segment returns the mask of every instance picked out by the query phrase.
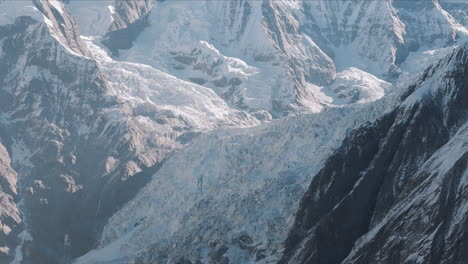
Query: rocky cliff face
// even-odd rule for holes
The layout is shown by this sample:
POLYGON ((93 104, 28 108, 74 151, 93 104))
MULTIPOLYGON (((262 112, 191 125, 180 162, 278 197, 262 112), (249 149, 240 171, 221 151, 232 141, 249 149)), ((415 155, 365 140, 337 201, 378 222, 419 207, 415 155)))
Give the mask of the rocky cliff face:
MULTIPOLYGON (((50 204, 49 200, 59 204, 71 198, 70 194, 79 189, 77 182, 66 169, 73 161, 72 153, 62 148, 68 140, 76 140, 68 131, 90 125, 90 119, 95 119, 95 101, 105 104, 102 92, 103 83, 96 74, 97 67, 83 58, 86 53, 76 33, 74 22, 63 9, 51 2, 34 1, 29 4, 35 15, 18 17, 13 24, 8 24, 1 27, 2 49, 1 71, 2 79, 0 93, 3 101, 1 106, 2 114, 2 129, 7 140, 16 144, 9 149, 13 157, 20 155, 25 148, 36 151, 35 155, 21 157, 17 167, 23 176, 21 190, 25 206, 31 209, 28 213, 31 219, 31 229, 37 238, 38 247, 44 246, 43 239, 48 236, 58 244, 63 244, 63 239, 59 237, 63 230, 63 226, 58 219, 64 216, 54 209, 66 209, 61 206, 50 204), (50 189, 54 190, 46 194, 41 194, 42 189, 50 189), (78 84, 88 80, 88 85, 82 86, 78 84), (34 170, 27 168, 28 164, 34 166, 34 170), (58 195, 64 193, 63 197, 59 200, 58 195), (46 231, 42 227, 48 228, 50 232, 46 231), (24 177, 26 173, 31 177, 24 177), (64 129, 66 125, 70 130, 64 129), (27 162, 31 157, 31 163, 27 162)), ((39 260, 44 256, 36 256, 34 250, 30 253, 39 260)), ((11 248, 11 252, 15 255, 15 249, 11 248)))
MULTIPOLYGON (((320 90, 315 86, 327 86, 337 79, 336 70, 344 71, 351 67, 357 68, 392 82, 405 71, 400 68, 410 53, 449 46, 468 33, 466 29, 436 2, 431 0, 405 1, 375 1, 370 4, 366 1, 256 1, 240 0, 223 2, 199 1, 195 3, 188 1, 165 1, 155 2, 149 13, 129 25, 122 38, 133 42, 122 45, 118 38, 107 38, 104 43, 115 52, 121 51, 121 59, 148 64, 183 79, 212 88, 231 105, 252 112, 264 110, 277 117, 303 109, 319 111, 330 102, 326 95, 333 95, 333 91, 320 90)), ((143 7, 137 7, 133 13, 140 14, 143 7)), ((149 7, 145 4, 143 10, 149 7)))
POLYGON ((19 233, 22 227, 22 221, 19 208, 18 183, 17 173, 12 169, 10 156, 4 144, 3 140, 1 140, 2 144, 0 146, 0 186, 2 187, 0 191, 0 220, 1 224, 0 241, 1 241, 0 248, 0 261, 6 263, 11 260, 17 245, 16 237, 19 233))
POLYGON ((154 1, 150 0, 137 1, 133 1, 127 0, 129 1, 115 1, 114 6, 114 11, 112 15, 114 20, 111 26, 110 31, 120 30, 126 28, 131 24, 141 19, 147 15, 150 11, 152 7, 154 1))
POLYGON ((154 0, 150 0, 134 1, 130 0, 126 1, 122 1, 116 0, 112 6, 110 6, 111 10, 112 22, 108 31, 105 35, 105 40, 102 42, 111 50, 113 54, 119 56, 119 49, 127 49, 131 48, 133 43, 141 32, 147 27, 149 26, 148 17, 153 5, 154 0))
MULTIPOLYGON (((1 253, 24 263, 63 263, 86 252, 92 248, 103 222, 143 186, 165 158, 175 150, 182 147, 202 132, 215 127, 234 125, 238 126, 251 125, 257 122, 253 117, 231 109, 209 89, 181 81, 158 71, 135 65, 114 65, 104 57, 99 64, 96 60, 101 49, 88 46, 80 37, 73 18, 59 1, 35 1, 18 3, 17 7, 28 8, 0 27, 1 50, 0 75, 2 79, 0 88, 2 133, 11 146, 7 152, 2 151, 2 165, 9 165, 9 156, 17 157, 12 165, 21 176, 21 186, 17 192, 14 172, 7 174, 7 167, 1 177, 9 179, 2 188, 5 206, 10 212, 2 215, 5 232, 15 236, 19 226, 34 239, 17 237, 6 240, 1 253), (24 203, 21 221, 17 209, 18 195, 24 203), (115 74, 121 78, 117 81, 107 78, 115 74), (125 69, 120 75, 110 70, 125 69), (141 89, 132 90, 136 82, 141 89), (16 251, 14 246, 19 243, 20 247, 16 251)), ((7 2, 4 7, 11 7, 7 2)))
MULTIPOLYGON (((252 112, 264 110, 276 113, 291 111, 295 99, 309 97, 305 90, 298 87, 306 87, 306 80, 319 84, 326 84, 333 80, 335 72, 333 63, 312 41, 300 33, 300 25, 290 11, 290 6, 284 3, 275 1, 240 1, 218 2, 204 1, 167 1, 155 2, 148 17, 131 24, 132 32, 141 31, 146 28, 136 39, 128 51, 121 50, 121 59, 148 64, 183 79, 212 88, 230 104, 240 109, 248 109, 252 112)), ((108 47, 117 47, 119 42, 111 38, 104 41, 108 47)))
POLYGON ((468 155, 467 128, 468 68, 468 45, 464 45, 433 67, 427 70, 417 84, 412 86, 399 107, 382 117, 379 121, 354 131, 327 161, 324 167, 313 179, 308 191, 303 198, 292 230, 286 243, 286 251, 281 263, 464 263, 467 257, 466 244, 466 194, 468 155))
MULTIPOLYGON (((46 262, 56 262, 64 255, 64 235, 70 233, 70 220, 76 209, 71 206, 75 200, 78 191, 82 189, 88 175, 84 170, 90 169, 91 164, 95 162, 90 155, 84 155, 90 158, 81 165, 78 157, 88 148, 83 143, 83 131, 89 131, 94 126, 103 126, 106 122, 100 115, 100 108, 117 104, 105 94, 105 82, 98 70, 97 65, 83 56, 86 52, 78 38, 71 39, 53 26, 58 16, 54 15, 45 23, 26 17, 19 18, 14 24, 3 27, 4 31, 2 65, 2 97, 6 101, 1 105, 6 133, 19 147, 12 150, 13 156, 24 149, 23 161, 16 165, 21 168, 22 180, 22 194, 27 212, 25 216, 31 222, 27 228, 35 238, 34 242, 23 250, 29 252, 25 258, 46 262)), ((43 7, 41 14, 51 12, 52 6, 37 2, 38 9, 43 7)), ((99 156, 96 150, 91 150, 94 155, 99 156)), ((73 34, 71 30, 65 34, 73 34)))
POLYGON ((31 264, 126 262, 146 263, 161 262, 263 263, 280 261, 290 228, 283 261, 292 263, 325 260, 333 262, 388 261, 390 255, 400 260, 420 258, 431 259, 463 260, 464 256, 463 162, 466 144, 451 144, 466 139, 466 94, 462 88, 467 47, 459 48, 449 57, 430 69, 395 108, 399 87, 447 54, 451 54, 466 30, 435 1, 418 1, 412 4, 401 1, 260 1, 99 1, 85 6, 79 1, 0 1, 0 262, 31 264), (354 128, 380 117, 387 107, 393 111, 375 123, 349 134, 354 128), (332 255, 327 244, 314 243, 316 238, 325 238, 342 250, 332 255), (435 211, 433 204, 439 204, 437 215, 421 218, 420 207, 435 211), (335 225, 350 208, 357 213, 348 222, 335 225), (419 221, 441 226, 425 225, 432 238, 414 224, 419 221), (317 203, 306 200, 318 189, 317 203), (348 135, 338 154, 332 154, 348 135), (303 201, 299 203, 312 180, 312 184, 303 201), (397 247, 410 248, 408 254, 397 247), (412 221, 399 221, 404 216, 412 221))

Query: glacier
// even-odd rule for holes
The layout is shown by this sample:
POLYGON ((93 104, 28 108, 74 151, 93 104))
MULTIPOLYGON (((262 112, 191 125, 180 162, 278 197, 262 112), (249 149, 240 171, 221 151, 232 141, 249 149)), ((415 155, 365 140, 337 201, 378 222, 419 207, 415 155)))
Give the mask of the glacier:
MULTIPOLYGON (((310 247, 295 248, 291 234, 298 226, 299 212, 308 210, 302 201, 337 152, 346 153, 346 143, 359 131, 366 130, 397 109, 411 108, 438 94, 448 71, 464 67, 443 68, 444 63, 466 47, 466 3, 455 1, 301 1, 297 0, 167 1, 140 0, 136 1, 57 1, 32 0, 28 1, 0 1, 0 204, 0 262, 31 263, 266 263, 286 261, 297 263, 310 247)), ((443 177, 455 165, 449 161, 463 160, 466 145, 453 143, 464 141, 466 126, 448 124, 454 121, 447 117, 446 122, 453 132, 447 143, 415 174, 437 171, 433 179, 443 177)), ((378 222, 352 246, 343 263, 354 263, 370 243, 376 243, 375 235, 395 219, 389 214, 385 221, 378 222)), ((433 108, 451 109, 452 95, 442 94, 445 104, 437 104, 433 108)), ((456 238, 460 229, 454 220, 447 234, 456 238)), ((422 255, 405 256, 408 261, 423 261, 422 255)), ((466 210, 460 207, 456 218, 461 222, 466 210)), ((370 139, 359 143, 364 146, 374 144, 370 139)), ((408 196, 411 201, 399 209, 419 201, 408 196)), ((398 178, 399 185, 406 183, 407 178, 398 178)), ((403 119, 412 115, 402 110, 403 119)))

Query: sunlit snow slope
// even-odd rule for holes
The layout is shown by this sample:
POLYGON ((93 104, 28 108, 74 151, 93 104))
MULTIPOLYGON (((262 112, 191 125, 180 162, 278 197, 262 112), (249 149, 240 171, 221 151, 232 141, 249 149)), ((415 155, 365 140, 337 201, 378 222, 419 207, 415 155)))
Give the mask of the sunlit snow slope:
MULTIPOLYGON (((353 68, 366 72, 386 81, 392 82, 407 70, 400 67, 410 54, 455 45, 458 39, 466 37, 468 31, 449 13, 443 9, 437 1, 428 0, 408 1, 311 1, 255 1, 247 0, 225 1, 169 1, 155 1, 151 6, 144 0, 135 8, 125 7, 125 14, 130 13, 131 17, 126 24, 119 23, 119 31, 112 30, 104 36, 104 42, 119 60, 130 61, 147 64, 182 79, 206 86, 213 89, 232 106, 249 111, 264 119, 269 117, 262 111, 267 111, 276 118, 292 112, 305 111, 318 112, 336 96, 332 92, 315 88, 334 84, 338 73, 353 68)), ((79 12, 77 16, 85 16, 79 12)))

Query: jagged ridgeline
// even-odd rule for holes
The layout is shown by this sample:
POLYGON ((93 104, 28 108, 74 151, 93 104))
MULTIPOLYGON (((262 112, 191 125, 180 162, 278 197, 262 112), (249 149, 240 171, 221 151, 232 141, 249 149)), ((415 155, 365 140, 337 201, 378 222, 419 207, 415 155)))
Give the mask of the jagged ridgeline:
POLYGON ((467 34, 468 6, 464 1, 446 0, 435 1, 241 0, 222 1, 200 0, 113 0, 91 1, 69 0, 0 0, 0 263, 27 264, 230 263, 467 263, 467 164, 468 141, 467 34))

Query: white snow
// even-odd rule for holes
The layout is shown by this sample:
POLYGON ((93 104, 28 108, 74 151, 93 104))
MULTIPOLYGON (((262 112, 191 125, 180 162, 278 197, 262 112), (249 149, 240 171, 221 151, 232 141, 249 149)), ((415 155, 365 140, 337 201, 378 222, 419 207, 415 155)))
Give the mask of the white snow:
POLYGON ((368 103, 380 99, 388 92, 393 88, 391 83, 381 80, 369 73, 352 67, 338 73, 335 81, 328 88, 334 93, 337 98, 332 103, 336 105, 358 103, 368 103))
MULTIPOLYGON (((334 56, 334 64, 309 35, 290 35, 285 32, 269 32, 262 17, 261 1, 250 1, 250 12, 236 5, 237 1, 167 1, 157 3, 157 12, 151 12, 151 24, 136 41, 133 48, 121 52, 120 61, 114 60, 96 43, 100 38, 82 38, 107 81, 108 95, 118 100, 118 105, 102 111, 110 120, 106 128, 118 122, 126 123, 134 132, 134 148, 146 159, 152 159, 155 151, 147 146, 148 141, 161 148, 186 148, 170 157, 141 192, 111 218, 105 227, 99 248, 78 259, 76 263, 88 264, 123 259, 136 254, 156 243, 172 257, 180 256, 182 252, 189 256, 206 258, 212 241, 220 241, 229 247, 227 254, 233 263, 249 263, 252 256, 233 242, 242 234, 250 234, 258 248, 266 250, 269 255, 263 262, 278 260, 288 228, 292 225, 299 201, 311 180, 327 158, 351 129, 377 117, 395 102, 390 94, 400 80, 393 85, 383 80, 384 73, 395 64, 396 44, 405 41, 406 28, 388 1, 359 1, 359 8, 353 9, 353 1, 328 15, 346 15, 349 23, 339 24, 344 32, 355 25, 359 27, 358 38, 351 41, 339 40, 340 44, 330 48, 334 56), (299 69, 319 68, 336 80, 326 87, 306 82, 297 99, 307 110, 318 114, 290 117, 255 127, 260 122, 246 112, 234 110, 219 96, 228 94, 230 85, 215 85, 224 78, 241 82, 239 96, 247 106, 271 119, 266 110, 271 110, 271 102, 277 99, 290 107, 293 102, 295 78, 306 72, 291 73, 288 62, 295 59, 304 64, 299 69), (189 145, 176 141, 186 131, 206 133, 189 145), (281 51, 272 40, 275 33, 283 42, 285 51, 281 51), (364 35, 376 23, 384 29, 364 35), (204 86, 192 84, 191 79, 205 80, 204 86), (359 20, 364 9, 367 19, 359 20), (238 127, 234 129, 217 129, 226 126, 238 127)), ((67 6, 76 17, 82 32, 86 35, 103 35, 108 29, 115 11, 110 1, 71 1, 67 6)), ((0 1, 0 25, 12 23, 17 16, 26 14, 39 18, 53 28, 52 22, 41 15, 30 1, 0 1)), ((438 43, 410 55, 402 70, 415 75, 453 48, 439 49, 443 44, 438 43)), ((302 12, 299 0, 275 2, 278 12, 284 12, 291 27, 301 28, 304 16, 285 12, 302 12)), ((28 166, 30 152, 15 141, 13 161, 28 166)), ((104 163, 108 174, 115 169, 120 161, 110 155, 104 163)), ((413 103, 431 89, 428 84, 405 102, 413 103)), ((135 161, 124 164, 131 175, 142 170, 135 161)), ((40 75, 36 67, 24 68, 28 79, 40 75)), ((458 30, 459 25, 440 28, 444 37, 458 30)), ((327 14, 319 12, 315 19, 330 27, 327 14)), ((327 1, 313 1, 312 9, 330 7, 327 1)), ((436 10, 438 22, 450 20, 444 11, 436 10)), ((15 264, 22 260, 21 246, 16 249, 15 264)), ((53 1, 52 5, 63 14, 62 4, 53 1)), ((81 135, 88 133, 91 128, 83 127, 77 132, 81 135)), ((41 77, 53 78, 42 71, 41 77)), ((451 164, 441 164, 441 170, 451 164)))
POLYGON ((437 62, 452 52, 458 45, 437 49, 431 49, 427 50, 421 49, 421 51, 415 52, 411 52, 409 56, 401 66, 402 70, 410 74, 417 74, 421 73, 433 64, 437 62))
POLYGON ((71 13, 74 17, 77 22, 81 35, 88 36, 101 36, 105 34, 111 25, 113 20, 112 15, 115 11, 112 0, 107 0, 91 1, 87 0, 81 1, 73 0, 66 4, 66 8, 70 10, 71 13))
POLYGON ((312 38, 325 38, 326 42, 326 48, 334 52, 333 59, 338 70, 342 71, 348 68, 353 67, 363 70, 379 77, 388 72, 394 61, 395 55, 393 50, 397 44, 404 42, 405 27, 391 3, 387 1, 346 1, 339 3, 335 1, 321 0, 308 2, 307 10, 309 15, 301 20, 304 23, 311 23, 321 29, 317 32, 313 32, 312 38))
POLYGON ((378 116, 389 104, 376 102, 372 104, 357 105, 353 108, 341 108, 329 109, 317 114, 280 120, 254 128, 242 129, 224 129, 207 134, 185 149, 171 157, 153 177, 151 182, 130 202, 110 219, 104 230, 100 247, 77 260, 76 263, 96 263, 121 259, 132 256, 157 242, 157 249, 167 254, 171 258, 183 255, 189 257, 200 257, 213 240, 225 244, 229 249, 228 253, 234 263, 253 263, 252 257, 246 250, 241 254, 235 242, 241 234, 247 234, 251 236, 258 248, 265 249, 269 257, 261 262, 277 260, 287 233, 294 220, 294 215, 301 197, 311 180, 333 149, 338 146, 343 138, 350 129, 378 116))
MULTIPOLYGON (((260 1, 247 1, 250 7, 248 12, 243 4, 223 1, 168 1, 156 3, 150 15, 150 26, 144 30, 129 50, 121 51, 121 60, 146 64, 184 80, 193 81, 213 89, 219 96, 230 96, 227 103, 238 106, 239 102, 251 109, 272 111, 272 100, 295 110, 321 111, 324 105, 330 105, 330 101, 338 102, 330 92, 310 82, 303 83, 295 94, 296 84, 286 62, 290 57, 306 65, 296 71, 319 68, 333 80, 335 76, 334 67, 340 72, 336 84, 352 67, 368 73, 383 81, 389 74, 397 74, 401 71, 397 64, 398 45, 404 45, 407 39, 415 39, 423 44, 428 39, 438 40, 411 54, 408 62, 401 67, 411 75, 420 73, 428 64, 427 51, 443 48, 457 37, 466 35, 466 29, 460 25, 436 3, 427 3, 427 7, 412 14, 406 9, 397 9, 389 1, 356 1, 337 4, 333 1, 315 1, 304 3, 298 0, 273 2, 271 7, 276 9, 275 13, 293 27, 316 25, 321 31, 291 36, 284 28, 270 28, 263 16, 264 9, 260 1), (223 78, 235 78, 241 81, 239 92, 234 95, 230 94, 231 85, 220 86, 215 83, 223 78), (422 27, 418 32, 408 31, 406 22, 422 27), (269 34, 280 36, 283 47, 279 48, 269 34), (233 59, 241 62, 241 67, 235 70, 228 66, 233 59), (329 50, 333 60, 322 50, 329 50), (314 41, 323 38, 319 46, 314 41), (267 58, 266 62, 255 58, 267 58), (304 13, 306 7, 308 15, 304 13)), ((373 79, 372 83, 365 81, 366 85, 353 83, 348 91, 359 90, 365 98, 359 99, 360 104, 381 97, 384 90, 379 85, 387 86, 384 81, 378 84, 373 79)), ((445 50, 435 51, 442 56, 445 50)))
POLYGON ((4 246, 2 247, 0 247, 0 253, 7 254, 9 254, 10 249, 8 247, 4 246))
POLYGON ((17 1, 0 1, 0 25, 13 24, 18 17, 23 16, 29 16, 39 21, 43 21, 44 17, 42 13, 36 8, 31 0, 19 0, 17 1))
MULTIPOLYGON (((154 111, 154 113, 168 111, 182 120, 188 121, 193 130, 203 130, 218 126, 221 123, 228 123, 231 118, 235 121, 235 117, 239 112, 231 109, 217 94, 210 89, 181 80, 143 64, 131 63, 115 61, 107 55, 105 51, 96 45, 88 38, 83 38, 93 55, 93 58, 97 60, 101 69, 107 76, 108 83, 111 85, 110 93, 125 101, 136 111, 154 111)), ((167 131, 167 126, 157 125, 151 117, 145 118, 142 116, 138 121, 145 129, 152 130, 158 127, 167 133, 171 133, 172 130, 167 131)), ((258 122, 252 117, 248 117, 252 120, 249 124, 255 124, 258 122)))
MULTIPOLYGON (((450 72, 451 69, 457 66, 457 61, 450 56, 446 56, 432 67, 429 70, 428 74, 430 78, 428 78, 421 83, 416 91, 406 98, 402 105, 408 106, 408 107, 421 100, 427 95, 431 94, 433 95, 443 88, 448 87, 450 88, 452 84, 445 81, 445 75, 450 72)), ((457 48, 468 50, 468 41, 457 48)), ((450 47, 446 50, 438 51, 444 53, 445 53, 455 48, 450 47)), ((433 51, 430 52, 434 53, 433 51)))
MULTIPOLYGON (((287 56, 293 57, 305 64, 304 72, 313 69, 322 69, 324 74, 333 75, 333 66, 331 60, 305 37, 298 39, 289 39, 292 43, 284 43, 286 51, 280 51, 274 42, 269 38, 267 29, 262 18, 262 1, 248 1, 248 3, 227 1, 166 1, 155 4, 150 15, 151 25, 141 33, 130 50, 121 51, 121 60, 146 64, 184 80, 201 80, 203 85, 213 89, 220 95, 228 95, 230 105, 242 104, 254 110, 271 110, 273 100, 277 100, 286 106, 294 102, 294 78, 289 71, 287 63, 287 56), (230 95, 230 79, 241 80, 238 94, 230 95), (323 67, 319 66, 315 59, 329 62, 323 67), (305 58, 315 58, 309 61, 305 58)), ((289 15, 288 19, 293 20, 293 16, 289 15)))
MULTIPOLYGON (((277 260, 299 202, 312 177, 350 129, 376 117, 387 108, 391 108, 394 98, 387 94, 407 79, 396 80, 395 85, 382 80, 383 73, 395 63, 396 43, 405 41, 405 25, 396 17, 397 11, 390 6, 387 11, 381 11, 381 1, 374 1, 366 12, 383 12, 381 24, 392 26, 393 34, 389 40, 382 37, 389 35, 386 31, 347 43, 334 47, 335 61, 340 71, 330 86, 307 85, 302 104, 319 113, 309 116, 293 117, 246 129, 217 130, 204 136, 166 161, 150 182, 138 195, 111 218, 105 227, 99 248, 76 260, 76 263, 94 263, 121 260, 135 255, 152 245, 172 258, 180 255, 205 258, 212 241, 220 241, 228 246, 227 254, 234 263, 249 263, 252 257, 233 242, 243 233, 251 236, 258 248, 267 250, 269 261, 277 260), (340 107, 329 109, 323 105, 340 107), (382 55, 382 45, 386 51, 382 55)), ((288 85, 288 80, 275 64, 262 63, 252 59, 251 54, 277 54, 269 42, 262 38, 261 31, 254 22, 246 28, 247 32, 238 39, 218 21, 213 20, 207 12, 220 13, 230 4, 221 1, 208 6, 201 0, 188 6, 186 0, 158 3, 160 12, 152 12, 152 24, 137 40, 133 48, 121 52, 121 59, 138 63, 114 62, 94 46, 90 46, 104 70, 113 76, 124 76, 111 81, 115 93, 129 101, 138 101, 146 95, 149 100, 168 107, 179 101, 165 96, 152 98, 154 92, 164 88, 147 85, 144 80, 133 81, 134 75, 146 78, 146 73, 163 78, 173 78, 158 72, 156 68, 182 79, 196 77, 210 81, 224 75, 238 77, 247 84, 243 92, 249 105, 255 108, 267 108, 268 99, 288 85), (198 67, 221 63, 215 75, 191 66, 193 60, 198 67), (128 89, 131 83, 141 83, 141 87, 128 89), (174 54, 182 56, 177 61, 174 54)), ((410 63, 426 63, 437 54, 448 52, 448 48, 411 54, 410 63)), ((363 31, 376 22, 370 19, 359 22, 359 12, 354 10, 349 19, 358 23, 363 31)), ((424 67, 412 68, 407 64, 409 74, 418 74, 424 67)), ((285 2, 288 8, 297 10, 296 2, 285 2)), ((224 92, 221 88, 204 84, 220 94, 224 92)), ((310 37, 303 37, 311 46, 316 45, 310 37)), ((252 12, 259 12, 257 3, 253 2, 252 12)), ((148 124, 150 128, 153 121, 145 119, 148 124)), ((292 51, 298 47, 288 46, 292 51)))
POLYGON ((108 8, 111 15, 111 21, 113 22, 114 20, 113 15, 116 14, 115 7, 113 5, 109 5, 108 8))

